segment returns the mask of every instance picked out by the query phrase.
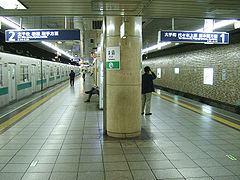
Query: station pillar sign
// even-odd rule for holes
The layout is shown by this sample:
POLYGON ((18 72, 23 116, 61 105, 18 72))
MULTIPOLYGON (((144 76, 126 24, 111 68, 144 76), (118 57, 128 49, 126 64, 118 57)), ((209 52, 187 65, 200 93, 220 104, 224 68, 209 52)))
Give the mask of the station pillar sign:
POLYGON ((111 70, 120 70, 120 46, 115 46, 117 47, 107 47, 106 50, 106 69, 111 70))

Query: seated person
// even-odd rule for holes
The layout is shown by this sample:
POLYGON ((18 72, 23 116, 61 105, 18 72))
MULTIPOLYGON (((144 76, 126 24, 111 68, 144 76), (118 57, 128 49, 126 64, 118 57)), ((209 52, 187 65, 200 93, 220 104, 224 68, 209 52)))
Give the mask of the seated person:
POLYGON ((88 99, 84 102, 90 102, 91 96, 94 94, 98 94, 99 96, 99 87, 97 86, 95 87, 91 87, 93 88, 89 91, 84 92, 87 94, 89 94, 88 99))

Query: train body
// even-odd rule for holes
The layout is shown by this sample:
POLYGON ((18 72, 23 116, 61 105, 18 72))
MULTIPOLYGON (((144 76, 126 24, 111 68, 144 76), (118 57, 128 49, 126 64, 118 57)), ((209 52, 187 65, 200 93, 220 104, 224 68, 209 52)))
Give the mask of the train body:
POLYGON ((16 55, 5 53, 0 53, 0 107, 1 107, 15 101, 23 98, 41 90, 54 85, 61 82, 69 79, 69 74, 71 70, 75 70, 74 71, 77 76, 80 72, 80 67, 51 61, 44 60, 28 57, 16 55))

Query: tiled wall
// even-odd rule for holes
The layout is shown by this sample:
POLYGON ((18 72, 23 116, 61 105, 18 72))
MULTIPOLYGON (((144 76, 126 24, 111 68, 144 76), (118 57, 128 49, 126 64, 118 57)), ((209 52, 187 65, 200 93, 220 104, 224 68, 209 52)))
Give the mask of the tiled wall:
POLYGON ((240 105, 240 43, 235 44, 216 46, 212 48, 198 50, 170 55, 160 57, 143 61, 143 67, 147 65, 150 66, 157 74, 157 68, 161 68, 161 79, 158 78, 153 82, 157 85, 180 91, 207 98, 219 101, 225 103, 233 105, 240 105), (214 80, 213 85, 207 85, 203 84, 203 72, 205 67, 209 67, 214 68, 214 80), (180 74, 174 74, 174 70, 175 66, 180 68, 180 74), (223 80, 223 72, 225 70, 226 80, 223 80))

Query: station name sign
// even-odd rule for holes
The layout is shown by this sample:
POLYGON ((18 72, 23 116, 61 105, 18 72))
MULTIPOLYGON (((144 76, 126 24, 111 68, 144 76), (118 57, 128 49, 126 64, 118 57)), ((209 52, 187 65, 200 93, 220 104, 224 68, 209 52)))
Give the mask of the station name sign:
POLYGON ((31 42, 48 41, 67 40, 80 40, 80 30, 51 30, 47 29, 49 30, 6 30, 5 33, 5 41, 8 42, 31 42))
POLYGON ((198 43, 202 43, 221 44, 229 44, 229 33, 223 32, 211 32, 209 33, 205 32, 201 32, 177 31, 159 31, 159 42, 171 41, 176 42, 181 42, 198 43))

